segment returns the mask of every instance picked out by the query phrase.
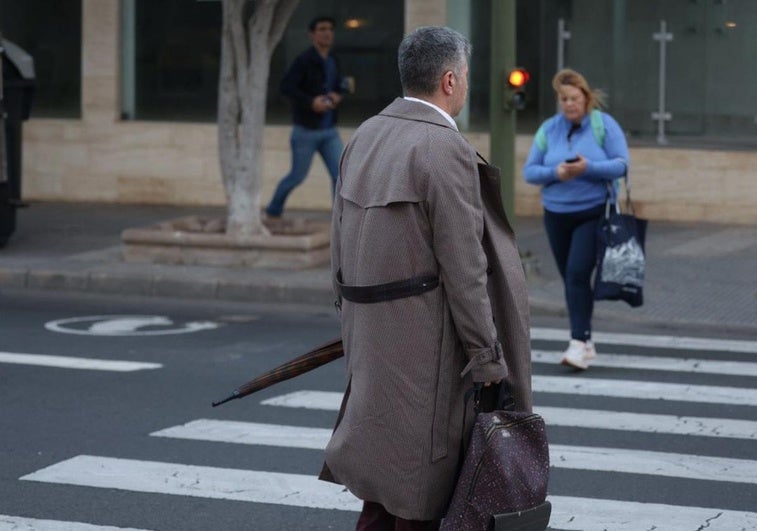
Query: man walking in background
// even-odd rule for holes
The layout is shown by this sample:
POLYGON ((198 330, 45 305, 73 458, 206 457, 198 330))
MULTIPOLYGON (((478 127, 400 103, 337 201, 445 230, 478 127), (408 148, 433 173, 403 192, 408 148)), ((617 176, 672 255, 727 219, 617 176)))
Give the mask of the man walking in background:
POLYGON ((296 58, 286 73, 281 83, 281 92, 292 100, 294 124, 290 139, 292 158, 291 170, 279 183, 266 211, 268 217, 280 217, 283 213, 285 201, 294 188, 303 182, 307 175, 315 152, 319 152, 331 176, 332 194, 338 174, 338 165, 343 146, 336 127, 337 119, 337 108, 342 99, 341 76, 336 58, 331 53, 334 39, 335 19, 328 17, 317 17, 310 22, 308 34, 313 45, 296 58))

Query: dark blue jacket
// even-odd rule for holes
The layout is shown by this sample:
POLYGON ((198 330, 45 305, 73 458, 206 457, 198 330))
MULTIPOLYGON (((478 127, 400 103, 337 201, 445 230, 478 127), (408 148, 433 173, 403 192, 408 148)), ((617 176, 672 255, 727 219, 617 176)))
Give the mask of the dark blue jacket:
MULTIPOLYGON (((326 94, 331 91, 342 93, 339 64, 335 57, 337 70, 335 86, 329 89, 325 87, 326 79, 326 73, 323 58, 313 46, 297 56, 285 74, 281 82, 280 89, 283 94, 291 98, 293 105, 293 123, 311 129, 318 129, 323 115, 313 111, 311 107, 313 100, 316 96, 326 94)), ((334 113, 334 123, 336 123, 336 108, 334 113)))

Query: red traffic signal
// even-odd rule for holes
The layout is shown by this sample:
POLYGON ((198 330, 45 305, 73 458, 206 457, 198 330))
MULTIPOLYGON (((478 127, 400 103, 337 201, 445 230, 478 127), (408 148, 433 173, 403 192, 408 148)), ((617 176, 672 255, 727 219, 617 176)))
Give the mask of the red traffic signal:
POLYGON ((530 74, 526 69, 518 67, 510 70, 507 74, 507 85, 505 88, 505 98, 504 105, 506 110, 521 110, 525 108, 526 104, 526 100, 525 87, 530 79, 530 74))
POLYGON ((510 71, 508 75, 508 84, 513 88, 523 88, 530 79, 530 75, 528 71, 523 68, 515 68, 510 71))

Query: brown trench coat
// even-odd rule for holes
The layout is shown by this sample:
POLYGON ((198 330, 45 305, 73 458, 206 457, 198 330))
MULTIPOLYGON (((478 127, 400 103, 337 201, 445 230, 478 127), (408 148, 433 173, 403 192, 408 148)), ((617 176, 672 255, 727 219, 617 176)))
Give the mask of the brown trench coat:
POLYGON ((499 184, 479 175, 475 149, 435 110, 423 104, 398 98, 378 115, 357 128, 342 157, 332 222, 332 270, 341 272, 345 285, 373 285, 432 274, 440 276, 440 287, 422 294, 386 302, 360 304, 342 300, 342 336, 345 348, 348 384, 336 428, 326 449, 326 463, 321 478, 343 484, 360 499, 381 503, 391 514, 413 520, 430 520, 442 517, 454 486, 463 435, 468 435, 474 417, 469 404, 464 417, 464 393, 476 381, 499 379, 507 373, 519 410, 531 410, 531 380, 528 300, 525 279, 515 242, 499 202, 499 184), (489 191, 482 201, 482 183, 489 191))

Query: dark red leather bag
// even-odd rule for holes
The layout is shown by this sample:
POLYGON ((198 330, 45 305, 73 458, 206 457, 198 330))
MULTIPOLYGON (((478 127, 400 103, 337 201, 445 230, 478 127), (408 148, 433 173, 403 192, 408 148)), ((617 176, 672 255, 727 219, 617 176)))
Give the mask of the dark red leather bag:
POLYGON ((477 412, 472 434, 453 495, 445 517, 439 531, 542 531, 547 528, 552 506, 546 501, 549 472, 549 453, 544 420, 537 414, 496 409, 492 412, 477 412))

